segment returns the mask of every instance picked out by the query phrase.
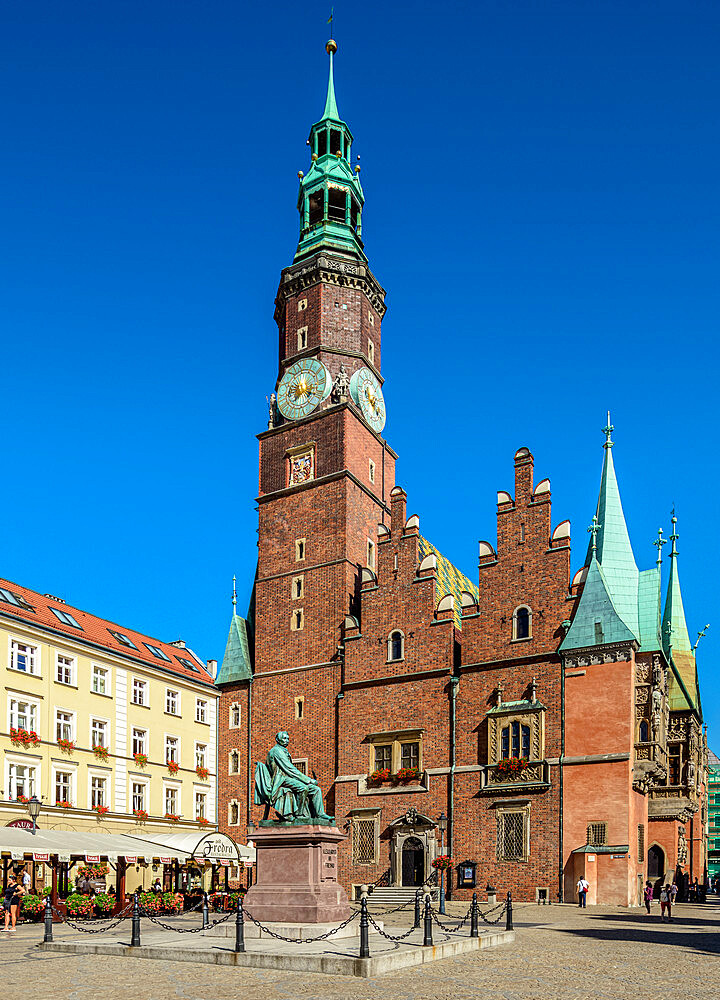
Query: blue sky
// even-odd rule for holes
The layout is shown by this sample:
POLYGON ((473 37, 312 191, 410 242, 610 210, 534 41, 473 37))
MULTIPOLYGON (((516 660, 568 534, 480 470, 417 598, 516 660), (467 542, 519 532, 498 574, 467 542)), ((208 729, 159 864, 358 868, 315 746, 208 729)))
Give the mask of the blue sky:
MULTIPOLYGON (((652 566, 656 533, 676 504, 685 605, 691 637, 710 621, 700 654, 706 720, 720 725, 715 665, 720 647, 714 572, 718 507, 717 415, 720 203, 717 179, 720 6, 709 2, 519 2, 336 4, 338 106, 355 134, 365 192, 364 237, 373 270, 388 292, 383 348, 388 441, 399 453, 398 475, 425 535, 474 578, 478 538, 495 539, 495 491, 513 487, 513 451, 526 444, 536 456, 536 476, 552 478, 555 523, 571 518, 575 569, 582 563, 599 483, 605 410, 613 411, 616 467, 638 565, 652 566)), ((245 606, 255 565, 257 445, 277 371, 273 301, 281 268, 291 262, 297 239, 296 173, 307 166, 306 132, 322 111, 326 78, 327 3, 252 5, 236 2, 7 2, 0 18, 0 91, 2 95, 0 330, 6 483, 1 575, 167 640, 181 635, 201 656, 221 658, 228 627, 232 573, 245 606)))

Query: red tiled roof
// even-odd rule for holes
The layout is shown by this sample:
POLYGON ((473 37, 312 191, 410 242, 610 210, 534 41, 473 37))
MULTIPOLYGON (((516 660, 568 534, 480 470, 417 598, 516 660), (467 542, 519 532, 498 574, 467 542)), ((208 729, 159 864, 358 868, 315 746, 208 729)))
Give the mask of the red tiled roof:
POLYGON ((90 614, 64 602, 41 594, 7 580, 0 578, 0 588, 4 589, 28 603, 33 610, 7 602, 0 596, 0 613, 51 630, 81 642, 85 641, 118 655, 168 671, 191 680, 212 684, 213 680, 206 668, 188 649, 182 648, 90 614), (52 609, 70 614, 78 623, 80 630, 58 619, 52 609), (147 642, 163 651, 169 660, 159 659, 146 647, 147 642), (135 649, 128 647, 113 636, 110 630, 122 634, 135 645, 135 649), (196 672, 181 663, 181 658, 196 666, 196 672))

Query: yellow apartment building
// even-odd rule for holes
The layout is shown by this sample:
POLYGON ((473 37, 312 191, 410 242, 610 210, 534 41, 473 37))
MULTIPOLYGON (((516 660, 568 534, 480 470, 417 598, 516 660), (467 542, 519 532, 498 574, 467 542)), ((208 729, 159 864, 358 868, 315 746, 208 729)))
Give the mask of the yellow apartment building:
POLYGON ((213 830, 216 826, 216 729, 218 692, 213 683, 216 661, 202 662, 182 641, 164 642, 82 611, 57 598, 0 579, 0 675, 2 682, 0 826, 20 826, 29 818, 25 803, 33 795, 43 802, 37 823, 40 829, 126 833, 149 837, 170 833, 213 830))

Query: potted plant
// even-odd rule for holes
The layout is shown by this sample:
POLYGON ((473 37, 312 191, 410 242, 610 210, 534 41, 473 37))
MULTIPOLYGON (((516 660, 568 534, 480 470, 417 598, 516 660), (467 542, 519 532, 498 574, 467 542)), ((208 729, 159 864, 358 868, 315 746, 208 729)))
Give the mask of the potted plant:
POLYGON ((449 855, 438 855, 432 862, 432 867, 440 871, 446 871, 452 868, 453 862, 449 855))
POLYGON ((100 893, 93 898, 94 906, 100 916, 110 913, 114 907, 116 901, 114 896, 108 893, 100 893))
POLYGON ((202 826, 205 826, 209 824, 209 820, 207 818, 203 817, 199 817, 197 820, 198 824, 202 826))
POLYGON ((368 775, 367 782, 371 785, 378 785, 385 781, 389 781, 391 777, 391 772, 389 768, 382 768, 374 771, 368 775))
POLYGON ((62 800, 60 801, 56 801, 55 805, 64 809, 69 809, 73 808, 72 803, 66 800, 62 800))
POLYGON ((67 897, 66 904, 67 912, 74 917, 91 917, 93 908, 93 902, 91 897, 76 892, 71 894, 67 897))
POLYGON ((41 742, 37 733, 33 730, 28 731, 20 728, 11 727, 10 732, 11 742, 16 745, 20 745, 25 747, 37 745, 41 742))
POLYGON ((109 811, 109 807, 104 805, 97 805, 92 808, 97 814, 99 819, 103 816, 109 811))
POLYGON ((166 813, 165 816, 166 819, 173 823, 177 823, 181 818, 179 814, 166 813))
POLYGON ((180 893, 171 892, 162 893, 160 897, 161 909, 163 913, 171 914, 175 914, 182 911, 184 904, 184 896, 180 893))
POLYGON ((202 780, 206 780, 209 775, 209 769, 205 767, 198 765, 196 768, 196 773, 198 777, 202 780))
POLYGON ((57 739, 57 744, 60 749, 64 752, 69 753, 73 753, 75 746, 74 741, 66 739, 57 739))
POLYGON ((21 897, 21 905, 20 909, 23 917, 30 920, 40 920, 44 912, 44 901, 40 896, 33 894, 27 894, 21 897))
POLYGON ((161 907, 161 898, 160 894, 149 892, 141 892, 139 898, 140 909, 147 913, 156 914, 160 913, 161 907))
POLYGON ((134 809, 133 812, 134 815, 139 822, 145 822, 148 818, 148 812, 143 809, 134 809))
POLYGON ((525 768, 527 764, 527 759, 520 757, 502 758, 497 765, 497 772, 500 776, 507 777, 512 777, 519 776, 525 768))

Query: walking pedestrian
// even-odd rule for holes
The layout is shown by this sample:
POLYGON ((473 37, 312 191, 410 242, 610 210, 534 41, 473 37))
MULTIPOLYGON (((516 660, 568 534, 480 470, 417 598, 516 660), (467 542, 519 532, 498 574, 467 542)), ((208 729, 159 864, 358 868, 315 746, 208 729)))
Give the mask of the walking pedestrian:
POLYGON ((670 900, 671 906, 675 904, 679 889, 674 879, 670 889, 670 900))
POLYGON ((667 882, 661 889, 660 895, 661 917, 662 921, 665 922, 665 913, 667 910, 668 922, 672 922, 671 911, 672 913, 671 891, 671 887, 667 882))
POLYGON ((589 888, 589 884, 583 876, 581 876, 577 883, 577 889, 579 901, 579 908, 586 908, 586 899, 589 888))
POLYGON ((4 897, 5 925, 3 930, 7 932, 15 932, 20 905, 21 897, 24 891, 14 875, 12 873, 8 879, 7 886, 5 890, 4 897))
POLYGON ((653 898, 653 887, 651 881, 647 879, 644 891, 644 901, 646 909, 648 915, 650 915, 651 909, 651 905, 653 898))

